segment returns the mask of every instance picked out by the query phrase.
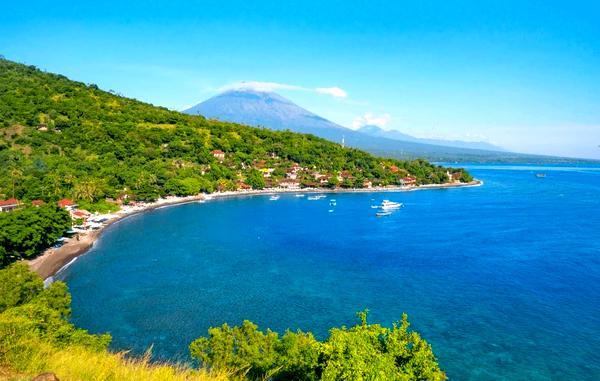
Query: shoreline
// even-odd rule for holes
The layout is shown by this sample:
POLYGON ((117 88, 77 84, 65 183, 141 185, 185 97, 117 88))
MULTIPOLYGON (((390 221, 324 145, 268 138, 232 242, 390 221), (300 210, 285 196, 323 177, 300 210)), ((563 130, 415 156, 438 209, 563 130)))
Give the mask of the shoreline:
POLYGON ((484 183, 478 179, 468 183, 456 183, 432 184, 417 186, 399 186, 347 189, 308 188, 296 189, 269 188, 260 190, 216 192, 208 194, 200 194, 195 196, 179 197, 169 197, 150 203, 134 207, 125 207, 113 214, 111 219, 105 222, 101 228, 77 235, 79 239, 73 238, 59 248, 50 248, 46 250, 36 258, 25 261, 31 270, 44 279, 45 283, 52 281, 52 277, 75 261, 79 257, 91 249, 102 233, 107 227, 131 216, 157 209, 190 203, 203 202, 223 198, 277 194, 318 193, 372 193, 395 192, 404 192, 422 190, 457 188, 480 186, 484 183))

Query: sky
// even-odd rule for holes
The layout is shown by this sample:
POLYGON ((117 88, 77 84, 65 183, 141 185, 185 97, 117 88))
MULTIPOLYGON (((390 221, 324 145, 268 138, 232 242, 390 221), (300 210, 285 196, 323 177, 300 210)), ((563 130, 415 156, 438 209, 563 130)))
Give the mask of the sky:
POLYGON ((11 60, 22 62, 154 104, 182 110, 241 83, 264 90, 273 90, 311 111, 347 127, 356 128, 369 123, 421 137, 488 141, 513 151, 600 159, 600 2, 508 1, 301 1, 131 1, 73 2, 33 1, 4 3, 0 12, 0 54, 11 60))

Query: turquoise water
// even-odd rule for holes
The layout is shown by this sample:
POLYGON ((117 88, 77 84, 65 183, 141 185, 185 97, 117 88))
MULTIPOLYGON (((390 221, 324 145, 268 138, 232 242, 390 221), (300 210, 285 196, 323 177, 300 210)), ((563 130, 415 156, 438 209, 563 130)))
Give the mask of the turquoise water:
POLYGON ((166 208, 130 217, 108 228, 92 250, 58 276, 67 281, 73 296, 73 322, 94 332, 111 332, 115 349, 131 348, 140 353, 153 344, 157 358, 187 359, 187 344, 212 326, 250 319, 264 328, 311 330, 324 338, 329 327, 354 323, 356 310, 371 309, 370 321, 389 324, 406 311, 413 326, 430 342, 450 380, 600 380, 600 168, 470 166, 471 172, 486 183, 481 187, 382 194, 336 194, 337 204, 331 213, 328 200, 313 201, 284 194, 277 202, 262 196, 231 199, 166 208), (376 218, 370 205, 385 198, 406 203, 404 208, 388 217, 376 218), (547 178, 535 178, 535 172, 546 172, 547 178))

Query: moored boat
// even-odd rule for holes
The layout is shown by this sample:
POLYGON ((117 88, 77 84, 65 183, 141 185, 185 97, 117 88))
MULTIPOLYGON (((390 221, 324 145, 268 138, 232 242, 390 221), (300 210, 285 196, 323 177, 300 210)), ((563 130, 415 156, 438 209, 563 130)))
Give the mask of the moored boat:
POLYGON ((383 201, 380 206, 382 210, 391 210, 398 209, 402 207, 403 207, 403 203, 395 202, 388 200, 383 200, 383 201))

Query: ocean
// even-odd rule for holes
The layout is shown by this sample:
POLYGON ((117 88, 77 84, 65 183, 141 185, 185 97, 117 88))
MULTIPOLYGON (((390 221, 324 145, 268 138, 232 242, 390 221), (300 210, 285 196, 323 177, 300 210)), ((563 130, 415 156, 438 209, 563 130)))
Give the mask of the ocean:
POLYGON ((356 312, 368 308, 370 322, 389 325, 406 312, 412 325, 430 344, 451 380, 600 380, 600 167, 468 165, 470 172, 485 183, 480 187, 388 193, 336 193, 315 201, 288 194, 273 202, 266 196, 241 197, 164 208, 131 217, 108 227, 92 249, 57 276, 68 283, 73 299, 73 323, 92 332, 111 332, 113 349, 129 349, 141 354, 152 344, 155 358, 188 361, 187 345, 196 337, 207 334, 207 328, 225 323, 236 325, 247 319, 280 332, 288 328, 313 331, 319 338, 325 338, 330 327, 356 324, 356 312), (403 208, 385 217, 377 217, 371 206, 385 199, 405 203, 403 208), (542 171, 547 177, 534 176, 542 171))

